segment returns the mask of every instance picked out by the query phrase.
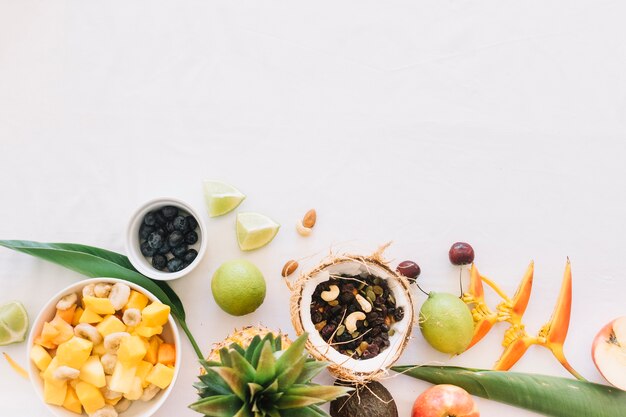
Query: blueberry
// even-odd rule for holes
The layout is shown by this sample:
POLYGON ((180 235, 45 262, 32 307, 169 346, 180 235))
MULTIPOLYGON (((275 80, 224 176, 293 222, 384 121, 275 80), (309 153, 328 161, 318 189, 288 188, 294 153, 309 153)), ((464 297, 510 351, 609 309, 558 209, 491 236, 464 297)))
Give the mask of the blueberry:
POLYGON ((185 241, 186 243, 191 245, 196 243, 198 240, 198 236, 196 232, 192 231, 190 232, 188 232, 185 236, 185 241))
POLYGON ((174 231, 175 230, 174 225, 172 221, 168 221, 165 226, 165 230, 166 230, 168 234, 174 231))
POLYGON ((171 249, 172 254, 176 257, 182 258, 183 256, 187 251, 187 245, 185 244, 180 244, 180 245, 171 249))
POLYGON ((164 239, 167 237, 168 233, 161 227, 157 227, 153 232, 161 236, 162 239, 164 239))
POLYGON ((164 240, 162 245, 158 250, 158 254, 165 255, 169 253, 171 248, 170 249, 169 245, 166 240, 164 240))
POLYGON ((170 247, 174 248, 178 246, 184 242, 184 235, 179 231, 173 231, 169 236, 167 241, 170 247))
POLYGON ((155 232, 153 232, 148 236, 147 241, 148 245, 152 248, 156 250, 158 250, 163 244, 163 239, 161 235, 155 232))
POLYGON ((185 217, 181 216, 177 216, 173 221, 173 223, 174 229, 184 233, 185 232, 187 231, 188 227, 187 219, 185 217))
POLYGON ((140 246, 141 253, 145 256, 148 257, 150 257, 154 255, 156 251, 154 248, 150 247, 150 246, 147 242, 143 242, 140 246))
POLYGON ((144 223, 143 222, 139 229, 139 237, 144 240, 147 239, 148 235, 153 232, 155 231, 155 230, 154 226, 149 226, 144 223))
POLYGON ((197 228, 198 224, 197 220, 192 216, 190 215, 186 217, 189 228, 189 230, 194 230, 197 228))
POLYGON ((156 217, 154 212, 149 212, 144 216, 143 223, 149 226, 153 226, 156 222, 156 217))
POLYGON ((198 254, 198 252, 194 249, 189 249, 183 256, 183 260, 188 263, 190 263, 194 261, 198 254))
POLYGON ((166 267, 167 263, 167 258, 162 255, 158 254, 152 257, 152 266, 158 270, 162 270, 166 267))
POLYGON ((172 272, 176 272, 181 270, 182 268, 183 270, 183 262, 181 259, 177 258, 173 258, 168 261, 167 266, 168 271, 172 272))
POLYGON ((156 224, 161 225, 159 226, 164 227, 168 220, 169 219, 165 218, 161 212, 162 211, 159 211, 155 213, 156 220, 156 224))
POLYGON ((178 208, 174 206, 166 206, 161 209, 161 211, 162 215, 167 219, 171 219, 175 217, 178 213, 178 208))

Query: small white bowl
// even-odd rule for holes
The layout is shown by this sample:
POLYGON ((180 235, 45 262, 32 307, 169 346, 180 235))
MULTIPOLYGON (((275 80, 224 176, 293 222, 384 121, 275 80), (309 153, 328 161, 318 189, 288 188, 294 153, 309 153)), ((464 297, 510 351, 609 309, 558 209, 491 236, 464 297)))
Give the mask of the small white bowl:
MULTIPOLYGON (((94 278, 81 281, 65 288, 49 300, 41 310, 34 321, 29 335, 27 347, 28 368, 29 378, 38 396, 46 407, 56 417, 76 417, 76 414, 62 407, 48 404, 44 402, 43 383, 39 370, 30 359, 30 355, 35 338, 40 335, 45 322, 52 320, 56 312, 56 305, 59 299, 65 295, 72 293, 81 293, 83 287, 91 283, 105 282, 110 283, 124 283, 134 290, 145 294, 151 302, 159 300, 152 294, 138 285, 122 280, 114 278, 94 278)), ((133 401, 130 408, 119 415, 123 417, 148 417, 152 415, 159 409, 169 396, 176 381, 181 365, 181 347, 180 336, 172 315, 170 315, 167 324, 163 327, 163 331, 160 336, 164 341, 176 345, 176 364, 174 370, 174 376, 171 383, 166 389, 162 390, 151 400, 147 402, 139 401, 133 401)))
POLYGON ((127 228, 126 247, 127 256, 135 268, 142 274, 154 279, 164 281, 177 279, 191 272, 200 262, 206 251, 207 241, 206 227, 203 220, 197 212, 187 203, 181 200, 173 198, 158 198, 149 201, 137 209, 131 218, 127 228), (140 247, 139 230, 145 215, 149 212, 169 205, 177 207, 195 218, 198 223, 198 241, 188 247, 197 250, 198 254, 192 263, 180 271, 174 272, 161 271, 153 267, 150 262, 141 252, 140 247))

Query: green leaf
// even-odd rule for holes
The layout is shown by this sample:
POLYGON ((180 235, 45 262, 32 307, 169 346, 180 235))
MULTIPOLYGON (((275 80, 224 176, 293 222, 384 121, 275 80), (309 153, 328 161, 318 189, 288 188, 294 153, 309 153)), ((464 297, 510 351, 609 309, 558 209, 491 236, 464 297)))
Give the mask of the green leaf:
POLYGON ((459 386, 474 395, 555 417, 591 416, 598 417, 612 417, 624 415, 626 411, 626 392, 608 386, 566 378, 506 371, 496 371, 464 368, 460 367, 426 366, 395 366, 392 370, 435 384, 451 384, 459 386))
POLYGON ((215 396, 202 399, 190 405, 189 408, 211 417, 231 417, 235 415, 242 406, 241 400, 236 395, 222 395, 220 396, 215 396))
POLYGON ((333 386, 311 385, 294 385, 286 391, 285 395, 290 395, 317 398, 326 401, 331 401, 346 394, 354 389, 349 387, 333 386))
POLYGON ((280 375, 288 368, 290 367, 303 356, 304 347, 308 337, 308 333, 304 333, 294 341, 294 342, 288 349, 283 352, 276 362, 276 373, 280 375))
POLYGON ((198 376, 202 384, 193 385, 201 391, 202 391, 201 396, 205 397, 209 395, 229 395, 233 393, 230 388, 220 376, 211 369, 206 369, 206 374, 198 376), (206 391, 207 395, 204 394, 206 391))
POLYGON ((219 351, 220 358, 221 364, 222 366, 231 367, 232 365, 231 359, 228 348, 223 347, 219 351))
POLYGON ((265 385, 275 377, 275 360, 271 346, 269 341, 267 341, 263 344, 261 353, 259 358, 257 367, 256 372, 256 382, 262 385, 265 385))
POLYGON ((328 417, 328 414, 326 413, 317 406, 313 405, 305 408, 284 410, 281 413, 281 417, 328 417))
POLYGON ((295 382, 297 384, 305 384, 309 382, 323 370, 327 367, 328 363, 321 361, 307 361, 304 366, 302 371, 295 382))
POLYGON ((311 405, 315 405, 324 403, 326 401, 316 398, 286 395, 283 395, 276 404, 277 408, 282 410, 299 408, 303 408, 311 405))
POLYGON ((277 378, 280 391, 284 391, 291 387, 297 379, 301 372, 304 366, 306 360, 306 356, 301 356, 293 365, 289 367, 281 374, 277 378))
POLYGON ((232 367, 237 374, 239 374, 246 384, 255 381, 256 373, 255 369, 253 368, 239 352, 235 350, 231 350, 229 353, 231 358, 232 367))
POLYGON ((246 393, 247 384, 251 381, 246 381, 238 374, 231 368, 225 367, 215 367, 210 369, 221 377, 235 395, 243 401, 247 400, 246 399, 246 393))
POLYGON ((186 316, 181 300, 167 283, 150 279, 136 271, 126 256, 104 249, 85 245, 69 243, 48 243, 20 240, 0 240, 0 245, 13 250, 31 255, 60 265, 90 277, 105 277, 118 278, 131 282, 140 286, 153 294, 163 303, 170 306, 172 314, 178 321, 200 359, 202 359, 203 355, 185 322, 186 316))
POLYGON ((260 344, 261 343, 261 339, 259 335, 256 335, 252 340, 246 350, 245 357, 248 362, 252 363, 254 352, 260 344))
POLYGON ((249 408, 248 404, 243 404, 236 414, 232 417, 253 417, 253 415, 249 408))

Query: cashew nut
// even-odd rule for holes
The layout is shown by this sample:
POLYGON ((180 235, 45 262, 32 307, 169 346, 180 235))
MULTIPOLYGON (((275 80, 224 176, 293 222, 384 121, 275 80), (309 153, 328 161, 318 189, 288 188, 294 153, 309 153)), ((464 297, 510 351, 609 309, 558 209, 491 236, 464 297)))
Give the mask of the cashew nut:
POLYGON ((73 306, 77 301, 77 296, 75 293, 71 293, 64 296, 57 302, 56 307, 59 310, 63 310, 61 311, 67 310, 73 306))
POLYGON ((123 308, 127 303, 129 299, 130 295, 130 288, 128 285, 121 283, 116 283, 111 289, 108 297, 116 311, 123 308))
POLYGON ((296 229, 298 233, 302 236, 306 236, 305 237, 310 235, 312 231, 312 228, 306 227, 303 225, 302 220, 299 220, 296 224, 296 229))
POLYGON ((60 366, 54 370, 53 375, 54 379, 63 381, 78 378, 80 372, 78 369, 72 368, 68 366, 60 366))
POLYGON ((92 414, 89 415, 89 417, 118 417, 118 413, 114 407, 110 405, 105 405, 105 406, 99 409, 92 414))
POLYGON ((83 288, 82 293, 83 297, 90 296, 95 296, 95 285, 96 284, 92 283, 87 285, 83 288))
POLYGON ((115 405, 115 409, 118 413, 122 413, 128 409, 132 403, 131 401, 125 398, 123 398, 115 405))
POLYGON ((136 326, 140 323, 141 319, 141 312, 139 309, 133 308, 129 308, 124 312, 122 321, 128 326, 136 326))
POLYGON ((115 332, 105 336, 104 341, 104 347, 107 353, 115 354, 119 348, 121 341, 126 338, 131 336, 126 332, 115 332))
POLYGON ((362 310, 366 313, 367 313, 371 312, 372 308, 372 306, 370 302, 362 296, 360 294, 356 294, 355 298, 361 307, 362 310))
POLYGON ((105 399, 114 400, 120 398, 123 394, 119 392, 113 391, 109 389, 111 379, 111 375, 106 375, 105 377, 106 381, 106 385, 100 389, 105 399))
POLYGON ((76 325, 74 329, 74 334, 77 336, 90 341, 95 345, 101 344, 102 340, 102 336, 94 326, 90 324, 86 323, 81 323, 76 325))
POLYGON ((108 283, 97 283, 94 288, 95 297, 104 298, 108 297, 112 287, 112 285, 108 283))
POLYGON ((141 397, 140 398, 141 401, 149 401, 160 392, 161 389, 157 386, 153 384, 150 384, 149 386, 145 388, 141 397))
POLYGON ((323 291, 321 294, 321 298, 325 301, 330 301, 334 300, 338 297, 339 293, 339 287, 336 285, 331 285, 328 291, 323 291))
POLYGON ((100 359, 101 362, 105 373, 109 375, 113 374, 117 360, 117 355, 109 353, 105 353, 100 359))
POLYGON ((346 317, 345 321, 345 325, 346 329, 349 333, 353 333, 357 328, 357 324, 356 326, 357 321, 366 319, 366 314, 360 311, 355 311, 346 317))

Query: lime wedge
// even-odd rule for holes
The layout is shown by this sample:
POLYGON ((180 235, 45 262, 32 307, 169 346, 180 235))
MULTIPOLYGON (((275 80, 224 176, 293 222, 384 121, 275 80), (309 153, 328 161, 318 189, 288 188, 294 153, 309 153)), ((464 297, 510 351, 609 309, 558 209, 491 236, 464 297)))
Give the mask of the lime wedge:
POLYGON ((246 196, 233 186, 219 181, 212 181, 208 180, 203 182, 205 201, 209 216, 214 217, 228 213, 234 209, 244 200, 246 196))
POLYGON ((14 301, 0 306, 0 345, 6 345, 24 340, 28 329, 29 321, 26 310, 20 302, 14 301))
POLYGON ((268 217, 261 214, 249 212, 251 213, 238 213, 236 223, 237 238, 240 249, 245 251, 257 249, 266 245, 273 240, 281 226, 268 217))

